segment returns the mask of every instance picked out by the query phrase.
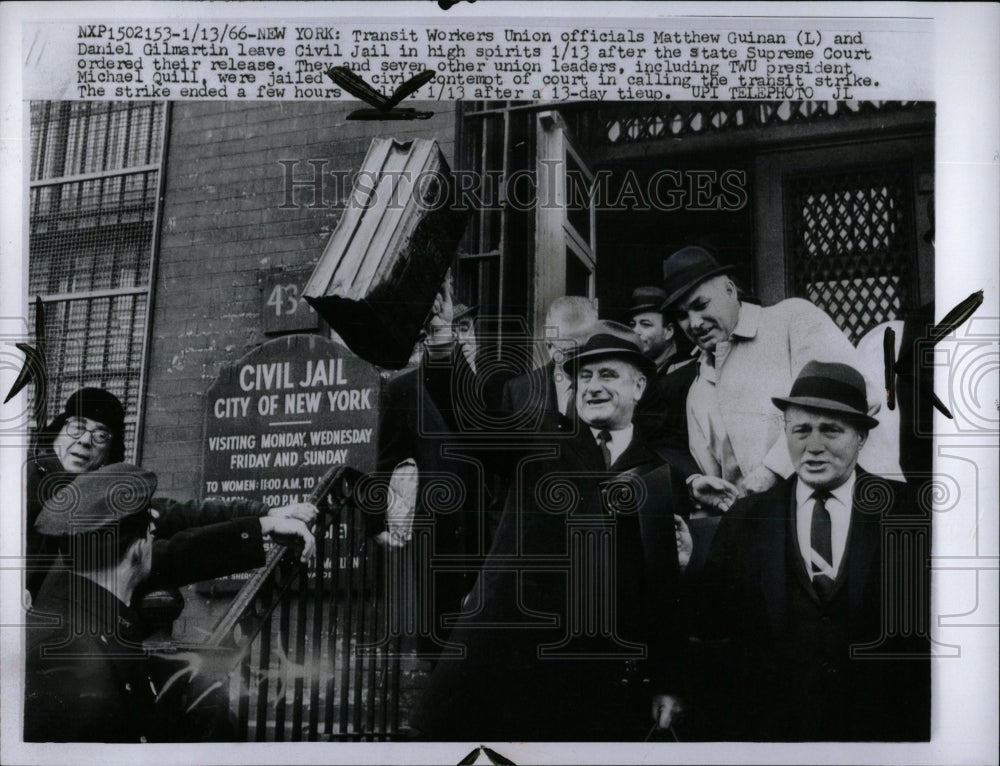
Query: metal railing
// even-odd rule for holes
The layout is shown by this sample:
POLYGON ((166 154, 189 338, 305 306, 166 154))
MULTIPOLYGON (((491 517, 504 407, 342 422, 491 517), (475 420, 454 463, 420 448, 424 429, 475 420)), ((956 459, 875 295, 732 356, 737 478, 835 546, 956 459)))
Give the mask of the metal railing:
POLYGON ((364 513, 351 499, 357 472, 340 466, 325 474, 310 499, 322 510, 314 528, 318 554, 308 565, 300 563, 298 551, 280 544, 269 549, 266 564, 246 581, 204 646, 197 650, 204 654, 218 653, 229 658, 229 701, 236 720, 234 736, 237 741, 389 740, 399 729, 400 642, 386 631, 385 575, 391 553, 366 536, 364 513))

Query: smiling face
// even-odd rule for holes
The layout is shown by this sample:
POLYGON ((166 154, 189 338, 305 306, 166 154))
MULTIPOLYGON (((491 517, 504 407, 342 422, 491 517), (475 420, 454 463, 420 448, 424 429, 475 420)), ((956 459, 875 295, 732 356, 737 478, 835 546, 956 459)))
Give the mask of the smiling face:
POLYGON ((843 484, 855 469, 859 453, 867 438, 867 432, 860 430, 850 422, 830 413, 789 405, 785 412, 785 430, 790 455, 797 474, 804 483, 815 489, 833 490, 843 484))
POLYGON ((646 379, 631 363, 614 358, 606 358, 581 364, 577 374, 577 409, 580 419, 589 426, 614 430, 625 428, 631 423, 635 407, 641 397, 646 385, 646 379))
POLYGON ((678 302, 675 308, 676 321, 689 338, 701 348, 707 351, 714 351, 717 344, 728 340, 738 321, 740 305, 735 284, 727 276, 717 276, 700 284, 678 302))
POLYGON ((95 470, 103 464, 111 447, 112 434, 103 423, 86 418, 73 416, 66 420, 53 442, 53 448, 65 471, 76 474, 95 470))
POLYGON ((642 352, 647 358, 656 361, 668 350, 674 332, 673 325, 669 323, 665 324, 663 315, 658 311, 652 311, 635 314, 629 321, 629 327, 635 332, 639 339, 642 352))

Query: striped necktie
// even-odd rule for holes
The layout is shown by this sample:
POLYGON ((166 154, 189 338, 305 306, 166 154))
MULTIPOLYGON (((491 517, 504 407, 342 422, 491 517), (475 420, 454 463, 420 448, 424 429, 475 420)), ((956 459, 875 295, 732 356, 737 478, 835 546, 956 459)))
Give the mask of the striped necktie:
POLYGON ((603 430, 598 433, 596 438, 603 457, 606 469, 610 469, 612 463, 610 450, 608 446, 611 440, 611 433, 607 430, 603 430))
MULTIPOLYGON (((812 494, 815 500, 812 513, 811 528, 811 547, 814 555, 822 559, 829 567, 829 571, 833 570, 831 518, 826 506, 826 502, 830 495, 828 491, 818 490, 812 494)), ((834 581, 830 576, 820 571, 815 562, 811 562, 811 568, 813 585, 819 595, 825 599, 829 597, 833 589, 834 581)))

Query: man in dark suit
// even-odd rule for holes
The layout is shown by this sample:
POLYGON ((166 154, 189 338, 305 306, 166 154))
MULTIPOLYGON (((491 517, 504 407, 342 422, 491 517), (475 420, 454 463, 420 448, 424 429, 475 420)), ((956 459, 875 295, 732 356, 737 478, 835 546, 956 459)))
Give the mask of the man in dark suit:
POLYGON ((679 571, 671 471, 645 445, 631 418, 654 366, 640 353, 635 336, 619 323, 601 322, 565 365, 576 381, 576 408, 581 428, 560 443, 541 436, 523 451, 497 535, 463 615, 448 640, 463 652, 461 659, 441 658, 411 721, 429 739, 570 740, 640 740, 652 732, 649 726, 668 728, 680 706, 678 697, 682 627, 677 617, 679 571))
POLYGON ((638 336, 643 353, 655 364, 656 370, 637 408, 636 418, 650 446, 685 477, 698 472, 698 467, 690 453, 686 411, 687 394, 697 374, 698 368, 688 339, 665 314, 666 291, 654 286, 645 286, 634 289, 629 313, 629 326, 638 336))
POLYGON ((553 300, 546 313, 544 342, 549 358, 548 363, 507 381, 502 392, 501 411, 509 419, 509 428, 533 432, 558 430, 560 419, 571 414, 573 396, 572 381, 563 368, 564 361, 580 341, 587 336, 597 319, 597 312, 590 300, 581 296, 564 296, 553 300))
POLYGON ((489 525, 483 509, 487 508, 488 468, 481 451, 469 450, 466 435, 474 432, 483 415, 474 413, 475 397, 468 396, 474 374, 461 347, 456 343, 450 298, 439 300, 427 325, 418 366, 392 377, 385 389, 378 429, 377 473, 391 490, 376 493, 381 503, 372 505, 368 516, 371 532, 390 547, 409 549, 404 552, 417 558, 405 565, 415 569, 410 578, 424 588, 419 593, 403 595, 420 610, 422 627, 417 649, 428 657, 440 651, 449 628, 442 622, 445 615, 458 612, 475 579, 475 566, 432 572, 426 555, 451 557, 453 563, 467 556, 480 561, 488 549, 489 525), (411 543, 414 532, 432 536, 427 545, 411 543))
POLYGON ((728 637, 734 682, 732 690, 708 690, 708 697, 732 703, 718 707, 717 735, 738 739, 803 741, 926 740, 929 736, 929 662, 928 617, 929 516, 908 496, 906 486, 867 474, 856 463, 874 419, 868 416, 864 377, 847 364, 808 362, 793 383, 789 396, 772 399, 784 413, 786 438, 796 474, 767 491, 738 501, 722 519, 704 570, 705 591, 698 603, 707 636, 728 637))

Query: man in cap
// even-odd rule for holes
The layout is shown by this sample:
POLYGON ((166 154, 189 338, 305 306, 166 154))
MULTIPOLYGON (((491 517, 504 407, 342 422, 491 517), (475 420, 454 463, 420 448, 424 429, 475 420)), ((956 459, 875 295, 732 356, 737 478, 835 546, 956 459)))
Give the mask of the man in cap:
POLYGON ((656 365, 656 370, 636 410, 637 420, 647 441, 654 450, 686 477, 698 471, 689 451, 686 405, 688 391, 697 373, 696 359, 690 354, 690 345, 671 319, 664 312, 666 293, 659 287, 645 286, 634 289, 629 313, 629 325, 639 338, 643 354, 656 365))
MULTIPOLYGON (((743 300, 729 274, 733 268, 721 264, 705 249, 690 245, 672 254, 664 263, 665 307, 700 350, 698 374, 690 389, 687 402, 690 450, 708 480, 695 477, 689 481, 696 498, 724 510, 737 495, 764 491, 792 472, 779 421, 769 400, 786 391, 808 360, 839 361, 856 366, 856 351, 828 314, 803 299, 791 298, 767 308, 743 300)), ((877 411, 879 388, 868 380, 869 400, 877 411)))
POLYGON ((671 472, 643 442, 631 419, 655 366, 640 352, 637 337, 620 323, 599 322, 563 367, 576 380, 576 412, 582 428, 556 445, 541 436, 521 461, 492 547, 480 573, 467 610, 448 639, 456 653, 439 661, 412 720, 418 731, 430 739, 597 740, 641 740, 656 728, 668 728, 680 706, 676 696, 683 643, 677 601, 680 577, 671 472))
POLYGON ((864 378, 857 370, 844 364, 808 361, 785 396, 772 398, 773 404, 784 413, 785 439, 796 473, 766 492, 739 500, 721 520, 704 571, 705 592, 698 603, 706 636, 730 638, 734 688, 708 690, 717 700, 731 703, 718 722, 731 726, 719 733, 725 738, 763 740, 927 740, 929 733, 929 690, 928 591, 929 514, 911 501, 906 485, 870 475, 857 465, 860 451, 877 420, 869 417, 864 378))
MULTIPOLYGON (((42 534, 36 526, 36 519, 47 499, 79 476, 124 459, 125 410, 118 398, 102 388, 86 387, 77 390, 68 398, 64 408, 41 432, 35 453, 27 463, 26 551, 30 561, 26 583, 30 596, 36 594, 52 560, 59 552, 58 539, 42 534)), ((157 543, 154 547, 154 570, 159 571, 178 571, 183 582, 194 581, 182 573, 187 564, 183 547, 173 550, 167 541, 182 530, 235 518, 269 516, 294 518, 309 524, 315 517, 317 509, 310 503, 297 503, 271 509, 259 502, 247 499, 224 500, 217 498, 184 502, 158 497, 151 501, 152 512, 156 520, 157 543)), ((230 565, 239 571, 253 567, 234 561, 230 565)))
MULTIPOLYGON (((178 717, 155 703, 148 658, 141 645, 142 634, 133 603, 141 587, 162 577, 177 583, 177 572, 154 571, 154 520, 149 510, 157 484, 155 474, 129 464, 117 463, 82 474, 53 494, 45 503, 36 521, 40 533, 65 540, 65 566, 51 570, 41 586, 28 619, 25 688, 24 740, 28 741, 135 742, 184 738, 178 717)), ((254 566, 264 565, 263 537, 273 535, 291 535, 301 538, 304 558, 313 555, 314 540, 303 523, 293 518, 266 518, 232 520, 177 534, 174 545, 188 549, 194 568, 186 571, 196 580, 232 573, 231 562, 251 559, 254 566)))

